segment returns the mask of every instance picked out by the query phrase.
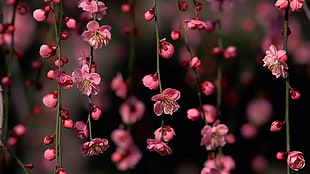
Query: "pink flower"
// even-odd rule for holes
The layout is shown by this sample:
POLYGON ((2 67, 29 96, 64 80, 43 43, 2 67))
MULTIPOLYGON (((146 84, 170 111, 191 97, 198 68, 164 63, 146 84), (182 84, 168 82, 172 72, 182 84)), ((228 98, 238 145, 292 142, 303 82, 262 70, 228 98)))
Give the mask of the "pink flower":
POLYGON ((98 49, 102 47, 104 43, 105 47, 111 39, 111 32, 110 34, 111 27, 107 25, 99 26, 99 23, 95 21, 91 21, 89 22, 88 22, 87 26, 86 26, 88 30, 83 32, 81 36, 83 40, 88 42, 88 44, 96 49, 98 49))
POLYGON ((71 76, 66 74, 65 74, 63 70, 56 70, 55 72, 54 70, 53 77, 57 82, 59 85, 60 86, 65 89, 71 88, 73 86, 73 82, 71 76))
POLYGON ((269 70, 271 70, 273 75, 275 75, 277 79, 280 75, 281 76, 284 78, 288 77, 287 76, 287 72, 285 71, 289 69, 288 68, 287 64, 283 61, 281 59, 282 56, 286 56, 286 51, 284 50, 277 50, 275 46, 274 45, 270 45, 269 50, 266 50, 266 55, 263 60, 264 64, 263 66, 267 66, 269 70))
POLYGON ((178 30, 173 30, 170 35, 171 39, 173 40, 177 40, 181 38, 181 33, 180 29, 176 29, 178 30))
POLYGON ((246 107, 246 116, 249 122, 257 126, 261 126, 268 122, 270 119, 272 115, 272 106, 269 100, 262 98, 259 98, 251 100, 246 107))
POLYGON ((296 100, 300 99, 300 91, 296 90, 292 88, 291 88, 289 92, 290 94, 291 99, 296 100))
POLYGON ((142 118, 145 110, 145 106, 144 103, 138 100, 137 99, 135 96, 130 96, 121 106, 120 104, 119 112, 121 116, 122 120, 125 124, 129 124, 129 125, 133 124, 138 121, 142 118))
POLYGON ((78 2, 78 7, 81 8, 83 9, 81 10, 88 12, 92 15, 98 11, 98 7, 96 1, 94 0, 82 0, 78 2))
POLYGON ((47 11, 44 9, 37 9, 33 11, 33 17, 36 21, 40 22, 46 20, 49 13, 49 11, 47 11))
POLYGON ((204 167, 212 169, 219 168, 216 166, 221 166, 219 172, 221 174, 230 174, 233 169, 234 171, 235 167, 235 163, 232 157, 231 156, 221 155, 217 155, 215 159, 209 159, 204 163, 204 167))
POLYGON ((176 135, 174 129, 170 126, 163 126, 165 127, 161 127, 156 130, 155 129, 154 135, 155 133, 155 139, 159 141, 163 141, 167 142, 173 139, 174 136, 176 135))
POLYGON ((113 162, 116 163, 116 166, 119 170, 124 171, 129 169, 133 169, 140 160, 142 158, 142 154, 139 150, 136 145, 131 145, 131 146, 125 149, 121 148, 117 148, 115 152, 111 155, 113 156, 111 157, 113 162))
POLYGON ((58 100, 58 93, 59 92, 56 91, 52 92, 44 96, 42 100, 44 105, 47 107, 51 107, 52 108, 57 106, 58 100))
POLYGON ((106 14, 106 10, 108 9, 103 2, 99 1, 98 2, 97 6, 98 4, 98 10, 96 14, 96 18, 99 20, 101 20, 104 14, 105 16, 106 14))
POLYGON ((93 105, 92 106, 91 116, 93 120, 98 120, 102 115, 102 113, 101 108, 100 110, 97 106, 93 105))
POLYGON ((119 128, 119 129, 114 130, 111 134, 111 138, 114 143, 119 147, 122 148, 126 148, 130 147, 133 143, 133 139, 129 131, 119 128))
POLYGON ((145 87, 147 87, 152 90, 154 90, 158 89, 159 85, 158 76, 157 78, 157 73, 153 74, 155 75, 151 74, 147 75, 143 77, 142 81, 145 87))
POLYGON ((188 110, 187 113, 187 118, 191 120, 191 121, 195 121, 198 120, 201 116, 201 114, 198 108, 192 108, 188 110))
POLYGON ((199 69, 199 68, 201 64, 201 62, 198 57, 194 57, 190 60, 189 64, 191 68, 195 70, 199 69))
POLYGON ((49 148, 45 150, 44 154, 44 158, 50 161, 54 160, 56 156, 56 148, 49 148))
POLYGON ((75 29, 76 27, 76 20, 73 18, 65 18, 65 23, 67 28, 71 29, 75 29))
POLYGON ((87 124, 86 124, 82 121, 77 121, 74 125, 75 132, 77 135, 78 136, 82 139, 84 139, 88 138, 89 134, 89 132, 87 124))
POLYGON ((166 38, 160 40, 159 52, 160 56, 166 59, 170 59, 173 56, 174 52, 174 47, 171 43, 166 41, 166 38))
POLYGON ((227 59, 232 59, 236 58, 237 54, 237 50, 235 46, 231 46, 227 47, 224 51, 224 57, 227 59))
POLYGON ((199 18, 195 18, 197 19, 186 20, 183 22, 187 23, 187 27, 192 30, 205 30, 209 27, 207 25, 203 20, 202 22, 199 18))
POLYGON ((80 149, 82 155, 85 156, 91 156, 98 155, 103 152, 106 151, 109 146, 108 144, 108 140, 106 139, 95 138, 90 141, 83 144, 80 149))
POLYGON ((180 92, 177 90, 169 88, 167 88, 160 94, 154 95, 151 99, 152 101, 156 101, 156 103, 154 105, 154 113, 158 116, 159 116, 164 112, 165 114, 169 114, 171 115, 178 110, 179 106, 180 107, 176 101, 177 100, 180 98, 180 92))
POLYGON ((219 120, 215 121, 215 122, 212 127, 207 125, 202 128, 201 133, 202 137, 200 145, 203 146, 205 146, 207 150, 214 150, 219 146, 223 146, 226 144, 226 140, 225 137, 228 132, 228 128, 226 125, 222 124, 220 124, 219 120))
POLYGON ((147 150, 148 148, 150 152, 155 151, 160 154, 160 155, 165 156, 169 154, 172 154, 172 150, 171 149, 166 143, 159 141, 155 139, 147 139, 147 150))
POLYGON ((53 57, 56 53, 56 51, 57 47, 53 45, 45 45, 45 44, 41 46, 40 49, 39 54, 40 54, 42 58, 47 59, 53 57))
POLYGON ((101 79, 99 74, 95 73, 89 73, 89 69, 88 65, 85 64, 81 67, 83 68, 75 68, 73 73, 72 74, 72 79, 75 84, 76 82, 77 87, 81 92, 81 94, 85 94, 88 96, 92 94, 92 95, 96 95, 98 94, 100 90, 99 86, 101 79))
POLYGON ((153 8, 149 10, 144 13, 144 19, 147 21, 149 21, 153 19, 155 15, 154 13, 154 9, 153 8))
POLYGON ((303 156, 303 153, 299 151, 292 151, 288 153, 287 159, 287 163, 292 170, 297 171, 301 169, 305 166, 305 160, 303 156))
POLYGON ((64 120, 64 118, 62 121, 64 128, 68 128, 69 129, 73 128, 74 124, 72 119, 68 119, 64 120))
POLYGON ((126 80, 125 82, 121 73, 118 73, 116 77, 114 77, 111 83, 111 88, 115 91, 116 95, 117 96, 123 99, 125 99, 127 95, 127 85, 126 80))
POLYGON ((279 10, 284 10, 288 7, 289 3, 289 1, 287 0, 277 0, 275 4, 275 7, 279 10))
POLYGON ((206 96, 213 94, 214 88, 214 84, 213 86, 212 82, 208 81, 203 81, 201 82, 200 82, 199 86, 200 88, 200 92, 204 95, 208 95, 206 96))
POLYGON ((303 8, 303 6, 304 0, 291 0, 289 4, 290 4, 290 7, 291 11, 296 12, 298 12, 302 10, 303 8))
POLYGON ((272 132, 279 132, 284 127, 285 123, 284 121, 273 121, 271 125, 270 130, 272 132))
POLYGON ((213 123, 215 120, 217 116, 217 114, 216 107, 212 105, 208 104, 205 104, 201 107, 203 107, 205 118, 208 124, 209 123, 213 123))

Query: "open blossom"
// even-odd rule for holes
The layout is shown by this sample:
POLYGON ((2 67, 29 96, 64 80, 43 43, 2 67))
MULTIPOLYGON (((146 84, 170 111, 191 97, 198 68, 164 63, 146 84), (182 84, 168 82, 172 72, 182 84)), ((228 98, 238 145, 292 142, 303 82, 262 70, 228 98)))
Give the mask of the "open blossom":
POLYGON ((59 85, 60 86, 65 89, 71 88, 73 86, 73 82, 71 76, 66 74, 65 74, 63 70, 56 70, 55 72, 54 70, 53 76, 55 77, 53 77, 57 82, 59 85))
POLYGON ((303 8, 303 6, 304 0, 291 0, 289 4, 290 6, 291 11, 296 12, 298 12, 302 10, 303 8))
POLYGON ((101 79, 100 75, 96 73, 89 73, 89 69, 88 65, 85 64, 81 67, 83 68, 75 68, 73 73, 72 74, 72 79, 75 84, 76 82, 77 87, 81 92, 81 94, 89 95, 94 94, 92 95, 96 95, 98 94, 100 90, 99 86, 101 79))
POLYGON ((299 151, 292 151, 288 153, 287 159, 287 163, 292 170, 297 171, 301 169, 305 166, 305 160, 303 156, 303 153, 299 151))
POLYGON ((179 105, 176 101, 180 98, 180 92, 177 90, 169 88, 167 88, 160 94, 155 95, 150 99, 157 102, 154 105, 154 113, 158 116, 159 116, 163 113, 172 115, 173 113, 177 111, 180 106, 179 105))
POLYGON ((138 100, 135 96, 130 96, 121 106, 120 104, 119 112, 121 116, 122 120, 125 124, 133 124, 138 121, 142 118, 145 110, 145 106, 143 102, 138 100))
POLYGON ((226 136, 228 132, 228 128, 226 125, 222 124, 221 125, 218 119, 213 125, 212 127, 207 125, 202 128, 201 133, 202 137, 200 145, 203 146, 205 146, 207 150, 214 150, 219 146, 224 146, 226 143, 225 135, 226 136))
POLYGON ((155 151, 158 153, 163 156, 165 156, 169 154, 172 154, 172 150, 171 149, 166 143, 159 141, 155 139, 147 139, 147 150, 148 148, 150 152, 155 151))
POLYGON ((96 0, 80 0, 78 6, 80 9, 81 7, 83 11, 87 12, 90 18, 93 18, 94 16, 95 13, 98 20, 101 20, 103 15, 107 14, 106 13, 107 8, 108 9, 103 2, 100 1, 96 2, 96 0))
POLYGON ((183 22, 187 23, 187 27, 190 29, 195 30, 206 30, 208 27, 206 23, 207 22, 201 21, 201 20, 197 18, 197 19, 186 20, 183 22))
POLYGON ((105 25, 99 26, 99 23, 95 21, 89 21, 87 25, 87 31, 84 31, 81 36, 83 40, 88 42, 88 44, 96 49, 102 48, 103 44, 106 45, 108 44, 109 40, 111 40, 111 32, 110 34, 111 27, 107 25, 105 25))
POLYGON ((106 151, 109 146, 108 144, 108 140, 106 139, 95 138, 90 141, 83 144, 80 149, 82 155, 85 156, 91 156, 98 155, 103 152, 106 151))
POLYGON ((284 50, 277 50, 275 46, 274 45, 270 45, 269 50, 266 50, 266 55, 263 60, 264 64, 263 66, 267 66, 268 68, 272 73, 274 75, 275 75, 277 79, 280 75, 281 76, 284 78, 288 77, 287 76, 287 74, 286 70, 288 70, 288 66, 285 62, 281 60, 283 56, 286 56, 286 51, 284 50))
MULTIPOLYGON (((204 164, 204 168, 215 169, 219 168, 217 167, 220 166, 221 166, 219 170, 219 174, 230 174, 235 168, 235 162, 231 156, 223 155, 218 154, 215 159, 208 159, 204 164)), ((216 174, 216 172, 214 171, 215 173, 213 174, 216 174)))

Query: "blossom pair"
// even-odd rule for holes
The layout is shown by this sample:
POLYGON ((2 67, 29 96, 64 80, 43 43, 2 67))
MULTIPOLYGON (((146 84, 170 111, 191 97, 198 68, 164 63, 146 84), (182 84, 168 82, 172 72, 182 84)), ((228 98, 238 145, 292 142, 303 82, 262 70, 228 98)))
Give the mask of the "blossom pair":
POLYGON ((298 12, 302 10, 303 8, 303 6, 304 0, 277 0, 275 4, 275 7, 279 10, 284 10, 289 7, 290 7, 291 11, 294 12, 298 12))

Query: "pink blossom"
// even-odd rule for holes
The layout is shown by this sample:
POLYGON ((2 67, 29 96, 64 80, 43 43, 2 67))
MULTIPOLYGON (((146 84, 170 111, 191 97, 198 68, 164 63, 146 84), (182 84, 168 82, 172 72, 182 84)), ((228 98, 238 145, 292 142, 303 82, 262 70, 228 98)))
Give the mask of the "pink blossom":
POLYGON ((62 168, 57 168, 56 173, 57 174, 67 174, 67 172, 62 168))
POLYGON ((56 155, 56 148, 49 148, 45 150, 44 153, 44 158, 47 160, 51 161, 55 159, 56 155))
POLYGON ((54 70, 53 77, 57 82, 59 85, 60 86, 65 89, 71 88, 73 85, 73 81, 70 75, 65 74, 63 70, 56 70, 55 72, 54 70))
POLYGON ((142 158, 142 154, 136 145, 131 145, 131 146, 125 149, 123 148, 117 148, 115 152, 111 155, 113 156, 111 157, 113 162, 116 163, 116 166, 119 170, 124 171, 129 169, 133 169, 140 160, 142 158))
POLYGON ((201 62, 198 57, 194 57, 190 60, 189 64, 192 69, 196 70, 200 68, 201 62))
POLYGON ((289 153, 285 152, 277 152, 276 157, 278 160, 283 160, 286 156, 287 158, 287 154, 289 153))
POLYGON ((159 116, 163 113, 172 115, 173 113, 177 111, 180 106, 179 105, 176 101, 180 98, 180 92, 177 90, 169 88, 167 88, 160 94, 154 95, 151 99, 152 101, 156 101, 156 103, 154 105, 154 113, 158 116, 159 116))
POLYGON ((219 120, 215 121, 215 122, 212 127, 207 125, 202 128, 201 133, 202 137, 200 145, 203 146, 205 146, 207 150, 214 150, 219 146, 223 146, 226 144, 226 140, 225 137, 228 132, 228 128, 226 125, 222 124, 220 124, 219 120))
POLYGON ((160 154, 160 155, 165 156, 169 154, 172 154, 172 150, 171 149, 166 143, 159 141, 155 139, 147 139, 147 150, 148 148, 150 152, 155 151, 160 154))
POLYGON ((163 141, 167 142, 173 139, 174 136, 176 135, 174 129, 170 126, 163 126, 165 127, 161 127, 155 130, 154 135, 155 133, 155 139, 159 141, 163 141))
POLYGON ((217 170, 218 169, 205 167, 201 170, 200 174, 219 174, 221 173, 217 170))
POLYGON ((300 99, 300 91, 296 90, 292 88, 291 88, 289 92, 290 94, 291 99, 296 100, 300 99))
POLYGON ((52 134, 52 135, 45 136, 43 140, 43 142, 45 145, 49 145, 52 144, 56 136, 56 134, 52 134))
POLYGON ((81 36, 83 40, 88 42, 88 44, 96 49, 98 49, 102 47, 104 43, 105 47, 111 39, 111 32, 110 34, 111 27, 107 25, 99 26, 99 23, 95 21, 91 21, 89 22, 88 22, 87 26, 86 26, 88 30, 83 32, 81 36))
POLYGON ((75 132, 77 135, 78 136, 82 139, 85 139, 89 137, 89 132, 87 124, 82 121, 79 121, 75 122, 74 126, 75 132))
POLYGON ((187 118, 191 120, 191 121, 195 121, 199 119, 201 116, 200 112, 198 108, 192 108, 188 110, 187 113, 187 118))
POLYGON ((72 119, 68 119, 64 120, 64 118, 62 121, 64 128, 68 128, 69 129, 73 128, 74 124, 72 119))
POLYGON ((247 104, 246 109, 246 116, 249 122, 257 126, 261 126, 268 122, 270 119, 272 115, 272 106, 269 100, 262 98, 256 98, 258 99, 254 99, 247 104))
POLYGON ((154 13, 154 9, 153 8, 149 10, 144 13, 144 19, 147 21, 149 21, 153 19, 155 15, 154 13))
POLYGON ((56 53, 56 51, 57 47, 53 45, 45 45, 45 44, 41 46, 40 49, 39 54, 40 54, 42 58, 47 59, 53 57, 56 53))
POLYGON ((118 147, 123 148, 127 148, 133 144, 133 139, 129 131, 119 128, 119 129, 114 130, 111 134, 111 138, 112 140, 118 147))
POLYGON ((273 121, 270 127, 270 131, 273 132, 279 132, 284 127, 285 123, 284 121, 273 121))
POLYGON ((46 20, 47 17, 49 13, 48 12, 50 11, 46 11, 43 9, 37 9, 33 11, 33 17, 36 21, 40 22, 46 20))
POLYGON ((188 5, 187 1, 182 1, 178 2, 178 7, 180 11, 187 11, 188 9, 188 5))
POLYGON ((261 155, 256 155, 251 161, 251 166, 254 171, 258 173, 260 173, 264 171, 267 167, 267 161, 265 157, 261 155))
POLYGON ((214 11, 225 11, 231 9, 233 6, 233 1, 231 0, 205 0, 211 4, 211 9, 214 11))
POLYGON ((96 73, 89 73, 89 69, 88 65, 85 64, 81 67, 83 68, 75 68, 73 74, 72 72, 72 77, 73 83, 76 83, 77 87, 81 92, 81 94, 84 94, 88 96, 92 94, 92 95, 96 95, 98 94, 100 90, 99 86, 101 79, 100 75, 96 73))
POLYGON ((289 3, 289 1, 287 0, 277 0, 275 4, 275 7, 279 10, 284 10, 288 7, 289 3))
POLYGON ((82 155, 85 156, 91 156, 98 155, 106 151, 109 146, 108 144, 108 140, 107 139, 95 138, 90 141, 83 144, 80 149, 82 155))
POLYGON ((272 71, 272 74, 276 76, 277 79, 280 75, 281 76, 284 78, 288 77, 287 76, 287 74, 286 70, 288 70, 288 67, 286 63, 280 59, 281 57, 286 55, 286 51, 284 50, 277 50, 275 46, 274 45, 270 45, 269 50, 266 50, 266 55, 263 60, 264 64, 263 66, 267 66, 270 71, 272 71))
POLYGON ((213 94, 214 88, 214 86, 212 82, 208 81, 202 81, 203 82, 200 82, 199 86, 200 88, 200 92, 204 95, 208 95, 206 96, 213 94))
POLYGON ((292 170, 297 171, 301 169, 305 166, 305 160, 303 156, 303 153, 299 151, 292 151, 288 153, 287 159, 287 163, 292 170))
POLYGON ((102 113, 101 108, 100 110, 97 106, 93 105, 92 106, 91 116, 93 120, 98 120, 102 115, 102 113))
POLYGON ((230 174, 235 168, 235 162, 231 156, 222 155, 218 154, 215 159, 209 159, 204 163, 204 167, 212 169, 217 168, 217 166, 221 166, 220 170, 220 174, 230 174))
POLYGON ((10 131, 11 136, 18 137, 19 137, 25 134, 25 133, 27 129, 25 125, 23 124, 19 124, 15 126, 14 126, 11 132, 10 131))
POLYGON ((205 30, 209 27, 207 25, 203 20, 202 22, 199 18, 195 18, 197 19, 186 20, 183 22, 187 23, 187 27, 192 30, 205 30))
POLYGON ((130 96, 124 103, 120 105, 119 112, 121 116, 122 120, 125 124, 129 124, 129 125, 133 124, 138 121, 143 117, 145 109, 145 107, 144 103, 140 101, 134 96, 130 96))
POLYGON ((71 29, 75 29, 76 27, 76 20, 73 18, 67 18, 66 20, 65 18, 65 23, 67 27, 67 28, 71 29))
POLYGON ((170 59, 173 56, 174 52, 174 47, 171 43, 166 41, 166 38, 160 40, 159 53, 160 56, 166 59, 170 59))
POLYGON ((224 51, 224 57, 227 59, 232 59, 236 58, 237 54, 237 48, 234 46, 231 46, 227 47, 224 51))
POLYGON ((215 120, 217 116, 217 114, 216 107, 213 105, 208 104, 204 104, 202 107, 204 111, 205 118, 208 124, 209 123, 213 123, 215 120))
POLYGON ((100 1, 99 0, 97 6, 98 4, 98 10, 96 14, 96 18, 99 20, 101 20, 104 14, 105 16, 106 14, 106 9, 107 11, 108 7, 106 7, 104 3, 100 1))
POLYGON ((178 30, 173 30, 170 35, 171 39, 174 40, 179 40, 181 37, 181 33, 180 29, 176 29, 178 30))
POLYGON ((254 138, 257 134, 258 131, 256 126, 250 123, 246 123, 242 125, 240 129, 241 135, 246 139, 250 139, 254 138))
POLYGON ((154 90, 158 89, 159 85, 158 76, 157 78, 157 73, 153 74, 155 75, 151 74, 147 75, 143 77, 142 81, 145 87, 147 87, 152 90, 154 90))
POLYGON ((114 77, 111 83, 111 88, 115 91, 116 95, 117 96, 123 99, 125 99, 127 95, 127 84, 125 80, 124 81, 123 77, 121 73, 118 73, 116 77, 114 77))
POLYGON ((303 6, 304 0, 291 0, 289 4, 290 4, 290 7, 291 11, 296 12, 300 12, 303 8, 303 6))
POLYGON ((56 91, 52 92, 44 96, 42 100, 44 105, 47 107, 51 107, 52 108, 57 106, 58 100, 58 93, 59 92, 56 91))

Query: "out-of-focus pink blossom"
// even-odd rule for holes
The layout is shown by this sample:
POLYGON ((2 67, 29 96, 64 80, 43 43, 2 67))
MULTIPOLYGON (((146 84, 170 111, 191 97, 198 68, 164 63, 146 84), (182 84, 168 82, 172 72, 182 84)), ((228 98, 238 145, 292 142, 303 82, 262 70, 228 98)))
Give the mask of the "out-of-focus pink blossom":
POLYGON ((216 107, 214 105, 208 104, 203 104, 202 107, 204 111, 205 118, 208 124, 209 123, 213 123, 215 120, 217 116, 217 114, 216 107))
POLYGON ((201 171, 200 174, 221 174, 217 169, 213 168, 204 167, 201 171))
POLYGON ((220 171, 219 169, 220 174, 230 174, 235 168, 235 163, 234 159, 230 156, 222 155, 218 154, 215 159, 209 159, 204 163, 204 167, 212 169, 214 169, 219 168, 216 166, 221 166, 220 171))
POLYGON ((214 86, 212 82, 208 81, 203 81, 201 82, 200 82, 199 86, 200 92, 204 95, 208 95, 206 96, 213 94, 214 90, 214 86))
POLYGON ((82 139, 85 139, 89 137, 89 132, 88 127, 86 123, 82 121, 77 121, 76 123, 75 121, 74 127, 76 135, 82 139))
POLYGON ((305 166, 305 160, 302 152, 298 151, 292 151, 288 153, 287 159, 287 163, 292 170, 297 171, 301 169, 305 166))
POLYGON ((198 108, 192 108, 188 110, 187 113, 187 118, 191 120, 191 121, 195 121, 199 119, 201 116, 200 112, 198 108))
POLYGON ((192 30, 206 30, 208 27, 206 23, 207 22, 202 21, 198 18, 195 19, 187 20, 184 21, 187 25, 188 28, 192 30))
POLYGON ((151 152, 155 151, 161 155, 164 156, 171 154, 172 154, 172 150, 171 149, 166 143, 159 141, 155 139, 147 139, 147 150, 148 148, 150 152, 151 152))
POLYGON ((264 64, 263 66, 267 66, 270 71, 272 71, 272 74, 276 76, 276 78, 280 77, 281 75, 284 79, 285 78, 287 77, 287 73, 286 70, 288 70, 288 67, 286 63, 280 60, 281 57, 287 54, 285 50, 277 50, 275 46, 274 45, 270 45, 269 50, 266 50, 266 55, 263 60, 264 64))
POLYGON ((236 140, 235 135, 231 133, 228 133, 225 138, 226 138, 226 143, 229 144, 234 144, 236 140))
POLYGON ((203 146, 205 146, 207 150, 214 150, 219 146, 223 146, 226 144, 226 140, 225 137, 229 131, 227 126, 223 124, 220 124, 220 121, 218 120, 216 121, 215 121, 212 127, 208 125, 204 126, 201 132, 202 137, 200 145, 203 146))
POLYGON ((159 83, 157 73, 153 74, 150 74, 143 77, 142 81, 145 87, 147 87, 152 90, 155 90, 159 88, 159 83))
POLYGON ((130 147, 133 143, 133 139, 130 133, 126 130, 120 128, 115 130, 111 133, 111 138, 112 140, 118 147, 123 148, 125 149, 130 147))
POLYGON ((121 148, 117 148, 115 152, 111 155, 113 156, 111 157, 113 162, 116 163, 116 166, 119 170, 124 171, 129 169, 133 169, 135 167, 142 157, 142 154, 136 145, 131 145, 131 146, 125 149, 121 148))
POLYGON ((125 80, 124 80, 122 75, 121 73, 117 73, 117 76, 113 78, 112 82, 111 83, 111 87, 115 92, 116 96, 121 97, 119 98, 125 99, 127 95, 127 84, 125 80))
POLYGON ((96 49, 100 49, 103 45, 104 43, 105 47, 109 42, 111 39, 111 32, 110 34, 111 27, 107 25, 105 25, 99 26, 99 23, 95 21, 89 21, 87 25, 87 31, 85 31, 81 34, 81 38, 85 41, 89 43, 88 44, 96 49))
POLYGON ((167 142, 173 139, 174 136, 176 135, 174 129, 170 126, 163 126, 165 127, 161 127, 156 130, 155 129, 154 136, 155 134, 155 139, 159 141, 163 141, 167 142))
POLYGON ((82 155, 85 156, 91 156, 98 155, 102 153, 107 150, 108 146, 109 147, 108 143, 109 143, 107 139, 95 138, 90 141, 83 144, 80 149, 82 155))
POLYGON ((288 7, 289 3, 289 1, 287 0, 277 0, 275 4, 275 7, 279 10, 284 10, 288 7))
POLYGON ((198 57, 193 57, 189 63, 190 67, 195 70, 199 69, 201 64, 201 62, 198 57))
POLYGON ((250 123, 246 123, 242 125, 240 129, 240 132, 242 136, 246 139, 250 139, 254 138, 257 134, 258 130, 257 131, 257 127, 250 123))
POLYGON ((271 125, 270 130, 272 132, 279 132, 284 127, 285 123, 285 121, 273 121, 271 125))
POLYGON ((276 157, 278 160, 283 160, 286 156, 287 158, 287 154, 289 153, 285 152, 277 152, 276 157))
POLYGON ((23 124, 19 124, 15 126, 14 126, 12 130, 10 132, 11 136, 20 137, 25 134, 25 133, 27 129, 25 125, 23 124))
POLYGON ((40 54, 42 58, 47 59, 53 57, 56 53, 57 47, 53 45, 47 45, 45 44, 41 46, 40 49, 39 54, 40 54))
POLYGON ((257 126, 261 126, 268 122, 270 119, 272 115, 272 106, 270 102, 266 99, 262 98, 257 98, 259 99, 254 99, 248 103, 247 107, 246 108, 246 115, 249 122, 257 126))
POLYGON ((166 38, 160 40, 159 51, 159 55, 164 58, 166 59, 170 59, 173 56, 174 52, 174 47, 171 43, 166 41, 166 38))
POLYGON ((42 100, 44 105, 47 107, 53 108, 57 106, 58 100, 58 93, 59 92, 55 91, 53 92, 52 92, 44 96, 42 100))
POLYGON ((119 112, 121 116, 122 120, 125 124, 129 124, 129 125, 133 124, 138 121, 143 117, 145 109, 145 106, 143 102, 138 100, 135 96, 130 96, 121 106, 120 104, 119 112))
POLYGON ((56 155, 56 148, 49 148, 45 150, 44 153, 44 158, 47 160, 51 161, 55 159, 56 155))
POLYGON ((303 6, 304 0, 290 0, 290 7, 291 11, 296 12, 300 12, 303 8, 303 6))
POLYGON ((267 167, 267 162, 266 157, 265 157, 261 155, 256 155, 258 156, 254 156, 251 161, 251 166, 254 171, 260 173, 264 171, 267 167))
POLYGON ((84 94, 88 96, 92 94, 92 95, 96 95, 98 94, 100 90, 99 86, 101 79, 100 75, 96 73, 89 73, 89 66, 85 64, 81 67, 83 68, 75 68, 73 74, 72 72, 72 76, 73 84, 74 82, 77 86, 77 87, 81 92, 81 94, 84 94))
POLYGON ((211 4, 211 9, 216 12, 219 11, 225 11, 230 9, 234 6, 233 1, 234 0, 220 0, 222 1, 216 0, 205 0, 211 4))
POLYGON ((70 75, 65 74, 63 70, 56 70, 55 72, 54 70, 53 77, 62 88, 67 89, 72 87, 73 85, 73 81, 70 75))
POLYGON ((180 29, 176 29, 178 30, 173 30, 170 35, 171 39, 173 40, 177 40, 181 38, 181 33, 180 29))
POLYGON ((227 47, 224 51, 224 57, 227 59, 232 59, 236 58, 237 54, 237 48, 234 46, 231 46, 227 47))
POLYGON ((67 174, 67 172, 62 168, 57 168, 56 173, 57 174, 67 174))
POLYGON ((92 105, 92 107, 91 116, 93 120, 97 120, 102 116, 102 112, 101 109, 99 109, 96 105, 92 105))
POLYGON ((160 94, 154 95, 151 99, 152 101, 156 101, 156 103, 154 105, 154 113, 158 116, 159 116, 163 113, 172 115, 173 113, 177 111, 180 106, 179 105, 176 101, 180 98, 180 92, 177 90, 169 88, 167 88, 160 94))
POLYGON ((49 12, 50 11, 46 11, 45 9, 37 9, 33 11, 33 17, 36 21, 40 22, 46 20, 48 16, 49 12))

